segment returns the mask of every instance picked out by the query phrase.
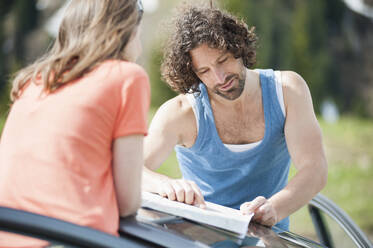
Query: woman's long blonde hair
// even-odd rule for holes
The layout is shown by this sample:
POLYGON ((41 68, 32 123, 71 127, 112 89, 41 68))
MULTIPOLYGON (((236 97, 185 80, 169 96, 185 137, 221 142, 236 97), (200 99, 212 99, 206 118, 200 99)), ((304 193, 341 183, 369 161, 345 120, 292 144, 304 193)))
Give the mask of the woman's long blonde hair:
POLYGON ((19 71, 16 75, 11 92, 11 99, 14 101, 20 97, 23 86, 30 81, 35 81, 36 77, 40 77, 43 83, 43 87, 46 92, 52 92, 61 86, 75 79, 80 77, 102 61, 109 59, 125 59, 124 50, 139 22, 141 14, 138 10, 137 0, 72 0, 67 8, 59 29, 58 35, 51 49, 42 57, 31 65, 19 71))

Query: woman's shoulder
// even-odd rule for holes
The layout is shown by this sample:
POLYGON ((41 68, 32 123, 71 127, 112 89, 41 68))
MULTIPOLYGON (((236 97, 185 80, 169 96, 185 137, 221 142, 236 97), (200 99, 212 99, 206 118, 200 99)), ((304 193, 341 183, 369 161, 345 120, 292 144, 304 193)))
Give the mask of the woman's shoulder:
POLYGON ((84 80, 86 80, 90 82, 95 81, 97 86, 100 88, 115 89, 122 88, 123 86, 128 87, 135 85, 136 87, 145 88, 149 87, 149 79, 147 74, 145 70, 139 65, 135 63, 121 60, 106 60, 95 67, 91 72, 86 75, 84 80))
POLYGON ((120 77, 131 76, 147 76, 147 74, 143 67, 133 62, 130 62, 122 60, 106 60, 99 65, 98 70, 105 73, 105 72, 109 72, 111 75, 116 76, 116 75, 120 77))

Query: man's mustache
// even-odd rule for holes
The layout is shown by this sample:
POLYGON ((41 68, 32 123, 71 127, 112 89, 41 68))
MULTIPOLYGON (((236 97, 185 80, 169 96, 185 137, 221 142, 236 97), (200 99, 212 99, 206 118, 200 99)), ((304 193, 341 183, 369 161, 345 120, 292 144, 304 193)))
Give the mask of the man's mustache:
POLYGON ((232 74, 227 76, 222 84, 217 85, 217 87, 219 87, 227 83, 233 78, 239 78, 238 74, 232 74))

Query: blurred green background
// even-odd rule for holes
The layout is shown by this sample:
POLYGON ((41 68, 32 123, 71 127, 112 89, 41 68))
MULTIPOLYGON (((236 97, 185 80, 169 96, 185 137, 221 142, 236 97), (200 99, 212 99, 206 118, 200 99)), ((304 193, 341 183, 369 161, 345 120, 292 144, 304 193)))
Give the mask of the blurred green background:
MULTIPOLYGON (((373 11, 373 1, 367 0, 327 0, 280 0, 225 0, 221 0, 214 3, 240 17, 250 26, 255 26, 259 37, 258 60, 256 68, 273 68, 277 70, 294 70, 304 77, 310 88, 315 109, 322 128, 329 167, 329 175, 328 184, 322 192, 345 210, 372 239, 373 235, 373 161, 373 11), (362 10, 353 5, 352 2, 365 4, 366 8, 362 10)), ((10 107, 9 99, 10 79, 12 74, 45 52, 52 41, 57 29, 59 19, 66 1, 62 0, 1 0, 0 5, 0 132, 10 107)), ((181 1, 169 0, 143 0, 145 9, 142 34, 144 53, 139 62, 145 67, 150 76, 152 91, 152 106, 149 120, 153 116, 157 108, 165 101, 175 95, 160 78, 159 68, 162 58, 162 45, 167 27, 163 22, 172 14, 172 9, 181 1)), ((303 209, 293 215, 291 230, 307 236, 314 237, 314 233, 310 232, 310 222, 303 209)), ((159 170, 173 177, 181 176, 173 153, 159 170)), ((291 177, 295 172, 291 170, 291 177)))

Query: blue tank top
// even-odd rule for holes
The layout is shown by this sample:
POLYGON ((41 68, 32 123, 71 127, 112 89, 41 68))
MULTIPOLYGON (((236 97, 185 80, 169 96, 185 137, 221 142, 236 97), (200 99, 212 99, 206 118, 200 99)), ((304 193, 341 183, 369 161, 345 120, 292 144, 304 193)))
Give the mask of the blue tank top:
MULTIPOLYGON (((285 187, 287 183, 290 161, 290 157, 285 140, 284 129, 285 119, 278 101, 275 83, 274 70, 259 70, 265 125, 265 133, 262 142, 257 146, 246 151, 234 152, 225 147, 218 134, 215 123, 206 87, 201 83, 199 87, 201 92, 193 94, 195 98, 194 111, 198 125, 198 133, 194 146, 186 148, 179 145, 175 147, 176 154, 184 180, 185 179, 194 181, 200 188, 206 200, 218 204, 238 209, 242 203, 252 200, 258 196, 270 197, 285 187)), ((289 230, 289 218, 285 218, 275 225, 285 230, 289 230)))

